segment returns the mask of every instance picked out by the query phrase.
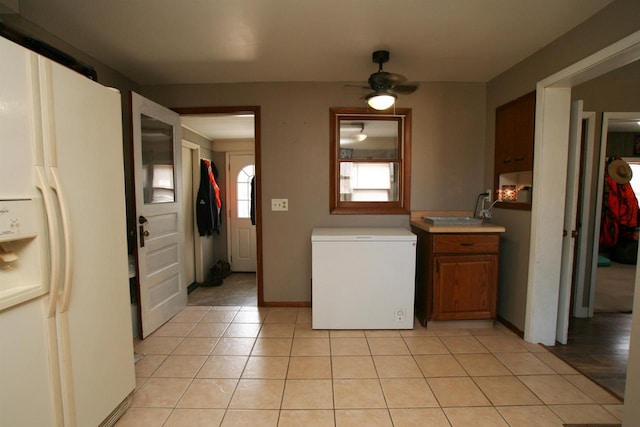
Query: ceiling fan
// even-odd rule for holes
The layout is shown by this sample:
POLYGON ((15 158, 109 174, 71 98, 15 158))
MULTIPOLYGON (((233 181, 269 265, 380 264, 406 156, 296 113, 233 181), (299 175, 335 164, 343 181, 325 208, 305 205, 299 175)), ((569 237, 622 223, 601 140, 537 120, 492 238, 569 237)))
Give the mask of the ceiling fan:
POLYGON ((403 75, 383 71, 383 64, 389 61, 389 51, 379 50, 372 53, 372 61, 378 64, 378 71, 370 75, 367 87, 374 91, 364 97, 370 107, 377 110, 385 110, 391 107, 395 102, 398 94, 410 94, 416 91, 418 87, 418 83, 405 83, 407 79, 403 75))

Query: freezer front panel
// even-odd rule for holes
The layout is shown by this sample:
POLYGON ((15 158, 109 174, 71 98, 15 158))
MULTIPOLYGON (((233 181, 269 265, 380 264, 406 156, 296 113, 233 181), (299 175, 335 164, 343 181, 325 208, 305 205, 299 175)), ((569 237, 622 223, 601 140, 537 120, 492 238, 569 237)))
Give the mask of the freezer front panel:
POLYGON ((412 329, 414 313, 415 235, 413 241, 367 241, 313 242, 312 247, 312 325, 314 329, 412 329))

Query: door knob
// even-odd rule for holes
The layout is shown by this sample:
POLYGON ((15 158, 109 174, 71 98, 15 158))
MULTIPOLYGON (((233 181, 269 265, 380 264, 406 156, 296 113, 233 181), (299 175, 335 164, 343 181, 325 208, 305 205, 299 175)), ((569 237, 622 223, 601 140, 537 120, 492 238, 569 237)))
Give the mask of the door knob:
POLYGON ((150 234, 148 230, 144 230, 143 235, 146 237, 148 237, 150 234))

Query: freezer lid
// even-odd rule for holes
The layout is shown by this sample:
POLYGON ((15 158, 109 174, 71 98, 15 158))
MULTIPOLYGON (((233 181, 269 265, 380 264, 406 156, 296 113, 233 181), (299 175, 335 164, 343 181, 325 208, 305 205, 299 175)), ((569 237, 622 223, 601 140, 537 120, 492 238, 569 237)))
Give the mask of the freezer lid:
POLYGON ((373 227, 361 228, 355 227, 341 228, 314 228, 311 237, 312 242, 361 241, 416 241, 416 235, 410 231, 400 227, 390 228, 379 228, 373 227))

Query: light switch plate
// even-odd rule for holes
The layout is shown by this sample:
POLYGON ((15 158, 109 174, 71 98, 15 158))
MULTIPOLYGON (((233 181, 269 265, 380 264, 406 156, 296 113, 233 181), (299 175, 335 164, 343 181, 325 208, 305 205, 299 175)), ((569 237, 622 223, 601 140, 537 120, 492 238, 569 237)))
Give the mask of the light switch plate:
POLYGON ((288 211, 288 199, 271 199, 271 207, 272 211, 288 211))

